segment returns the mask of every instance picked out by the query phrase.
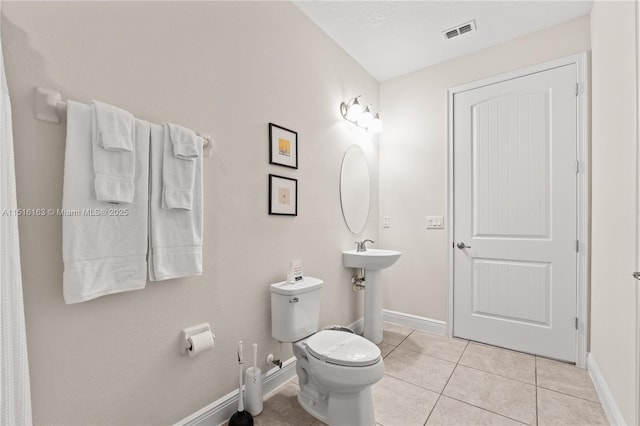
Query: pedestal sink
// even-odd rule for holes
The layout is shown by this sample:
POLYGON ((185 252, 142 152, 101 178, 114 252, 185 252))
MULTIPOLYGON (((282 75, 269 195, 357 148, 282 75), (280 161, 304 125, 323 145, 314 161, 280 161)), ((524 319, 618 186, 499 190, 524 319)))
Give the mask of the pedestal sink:
POLYGON ((353 268, 363 268, 365 271, 365 293, 364 316, 364 337, 374 343, 378 344, 382 342, 383 338, 383 319, 382 315, 383 305, 383 295, 381 277, 381 270, 392 266, 400 257, 402 253, 398 251, 377 249, 368 249, 365 251, 359 252, 355 250, 343 251, 342 255, 343 259, 343 266, 353 268))

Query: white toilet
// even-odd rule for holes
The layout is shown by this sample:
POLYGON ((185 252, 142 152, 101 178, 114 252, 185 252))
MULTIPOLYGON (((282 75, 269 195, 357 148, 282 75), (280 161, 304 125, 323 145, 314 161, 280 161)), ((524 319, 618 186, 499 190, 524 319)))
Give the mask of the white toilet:
POLYGON ((300 389, 297 399, 302 407, 314 417, 332 426, 344 425, 353 426, 375 426, 375 418, 372 393, 372 386, 384 376, 384 366, 379 347, 360 336, 344 331, 326 330, 318 331, 323 280, 306 276, 301 281, 294 283, 283 282, 271 284, 272 336, 279 341, 293 343, 293 351, 296 358, 296 367, 300 389))

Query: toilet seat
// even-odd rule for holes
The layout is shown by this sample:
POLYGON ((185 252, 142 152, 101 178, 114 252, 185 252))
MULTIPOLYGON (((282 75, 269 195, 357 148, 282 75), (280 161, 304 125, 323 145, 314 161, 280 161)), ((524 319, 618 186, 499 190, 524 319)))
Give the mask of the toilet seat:
POLYGON ((358 335, 346 332, 333 330, 323 330, 306 339, 305 344, 310 354, 316 358, 325 362, 342 366, 358 367, 369 366, 374 364, 380 360, 381 353, 379 348, 374 344, 366 339, 358 335))

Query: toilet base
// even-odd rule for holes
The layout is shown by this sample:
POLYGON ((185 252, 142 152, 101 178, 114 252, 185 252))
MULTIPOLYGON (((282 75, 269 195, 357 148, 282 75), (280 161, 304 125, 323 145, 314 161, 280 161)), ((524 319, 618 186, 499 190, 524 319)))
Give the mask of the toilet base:
POLYGON ((333 393, 329 399, 329 407, 328 411, 329 415, 327 423, 332 426, 374 426, 376 425, 371 387, 368 387, 358 393, 352 394, 347 394, 333 393))
POLYGON ((358 394, 333 394, 330 396, 322 396, 317 399, 309 397, 302 389, 298 394, 297 399, 301 407, 309 414, 315 418, 331 426, 372 426, 376 425, 371 387, 369 387, 358 394))
POLYGON ((366 367, 356 367, 355 369, 362 371, 370 369, 374 370, 374 374, 370 378, 370 384, 366 385, 353 386, 357 380, 348 380, 344 385, 336 386, 335 381, 331 382, 331 378, 342 377, 348 372, 355 373, 354 368, 329 365, 323 365, 324 376, 315 375, 312 371, 322 362, 315 359, 310 359, 302 344, 299 342, 293 345, 293 351, 296 358, 296 368, 300 390, 297 399, 302 408, 313 417, 331 426, 376 426, 372 389, 372 385, 381 379, 384 373, 382 360, 375 365, 366 367))
POLYGON ((327 424, 330 424, 327 417, 328 409, 328 396, 322 396, 318 395, 314 396, 310 396, 309 393, 310 388, 307 386, 305 390, 301 389, 297 396, 298 403, 306 412, 315 418, 327 424))

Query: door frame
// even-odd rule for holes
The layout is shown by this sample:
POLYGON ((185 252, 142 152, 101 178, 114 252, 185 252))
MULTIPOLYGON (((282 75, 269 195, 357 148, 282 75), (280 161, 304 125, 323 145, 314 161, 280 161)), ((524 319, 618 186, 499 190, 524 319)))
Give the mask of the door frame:
MULTIPOLYGON (((635 5, 636 57, 636 142, 636 267, 635 271, 640 271, 640 5, 636 0, 635 5)), ((636 365, 636 392, 635 423, 640 422, 640 282, 636 281, 636 365)))
POLYGON ((454 200, 453 193, 454 187, 453 128, 453 98, 456 94, 493 84, 572 64, 576 64, 577 97, 577 156, 579 163, 577 198, 577 235, 579 242, 577 265, 577 298, 576 302, 578 322, 576 349, 576 365, 586 369, 589 331, 589 314, 590 220, 590 129, 589 111, 590 86, 588 68, 588 52, 583 52, 578 54, 572 55, 453 87, 447 91, 447 155, 448 159, 447 198, 447 211, 446 220, 449 225, 447 240, 448 265, 447 318, 447 336, 453 336, 454 298, 454 259, 452 246, 454 241, 454 200))

